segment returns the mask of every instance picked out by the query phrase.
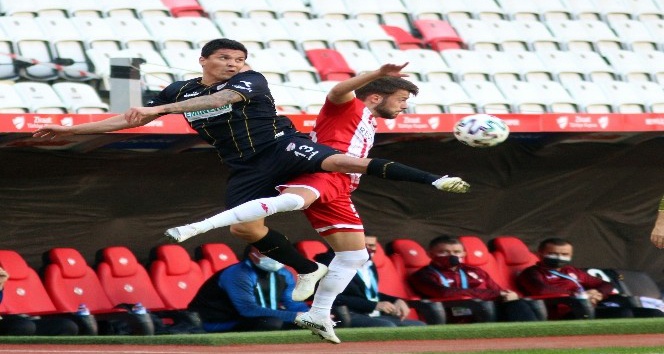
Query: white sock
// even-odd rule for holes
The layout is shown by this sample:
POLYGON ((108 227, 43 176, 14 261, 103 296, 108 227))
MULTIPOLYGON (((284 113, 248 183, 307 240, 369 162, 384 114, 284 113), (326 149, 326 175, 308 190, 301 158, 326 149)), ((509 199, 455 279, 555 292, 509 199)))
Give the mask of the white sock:
POLYGON ((261 219, 279 212, 293 211, 300 209, 304 206, 305 202, 301 196, 290 193, 285 193, 275 197, 258 199, 247 202, 222 212, 199 222, 190 224, 202 233, 210 230, 214 228, 218 228, 240 223, 261 219))
POLYGON ((357 271, 369 258, 367 250, 363 250, 335 252, 335 256, 328 268, 328 272, 321 280, 314 297, 310 312, 314 316, 322 319, 330 317, 332 305, 335 299, 346 287, 355 275, 357 271))

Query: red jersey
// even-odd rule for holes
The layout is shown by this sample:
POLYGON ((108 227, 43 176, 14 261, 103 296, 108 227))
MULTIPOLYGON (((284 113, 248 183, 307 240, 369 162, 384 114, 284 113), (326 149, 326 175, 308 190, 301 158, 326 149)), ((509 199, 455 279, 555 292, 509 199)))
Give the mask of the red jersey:
MULTIPOLYGON (((377 124, 376 119, 362 101, 356 98, 348 102, 337 105, 332 103, 327 98, 318 116, 314 127, 311 133, 312 141, 327 145, 350 156, 361 158, 367 157, 374 143, 377 124)), ((351 174, 352 189, 354 190, 359 183, 360 174, 351 174)))

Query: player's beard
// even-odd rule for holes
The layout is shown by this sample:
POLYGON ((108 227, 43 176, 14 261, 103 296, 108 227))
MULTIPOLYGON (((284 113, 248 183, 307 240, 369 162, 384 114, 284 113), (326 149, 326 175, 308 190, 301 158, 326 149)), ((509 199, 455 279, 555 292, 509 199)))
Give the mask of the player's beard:
POLYGON ((387 109, 385 102, 383 101, 374 108, 374 110, 377 114, 376 116, 381 118, 390 119, 394 119, 402 112, 401 110, 396 112, 391 111, 387 109))

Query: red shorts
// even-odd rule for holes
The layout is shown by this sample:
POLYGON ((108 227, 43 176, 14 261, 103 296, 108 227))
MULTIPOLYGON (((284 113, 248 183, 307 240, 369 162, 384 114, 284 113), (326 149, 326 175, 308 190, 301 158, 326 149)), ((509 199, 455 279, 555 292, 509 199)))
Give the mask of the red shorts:
POLYGON ((322 173, 304 174, 292 179, 287 183, 276 187, 280 191, 288 187, 302 187, 307 188, 315 192, 319 198, 311 205, 303 211, 311 224, 318 233, 323 236, 338 232, 363 232, 363 227, 362 222, 350 198, 352 188, 350 175, 342 173, 322 173))

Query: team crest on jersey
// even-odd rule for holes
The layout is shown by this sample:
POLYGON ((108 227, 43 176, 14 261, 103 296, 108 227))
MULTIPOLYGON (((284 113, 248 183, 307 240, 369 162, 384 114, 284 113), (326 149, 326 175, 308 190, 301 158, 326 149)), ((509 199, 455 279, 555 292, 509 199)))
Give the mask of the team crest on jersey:
POLYGON ((296 144, 295 143, 291 143, 286 147, 286 151, 292 151, 296 148, 296 144))

